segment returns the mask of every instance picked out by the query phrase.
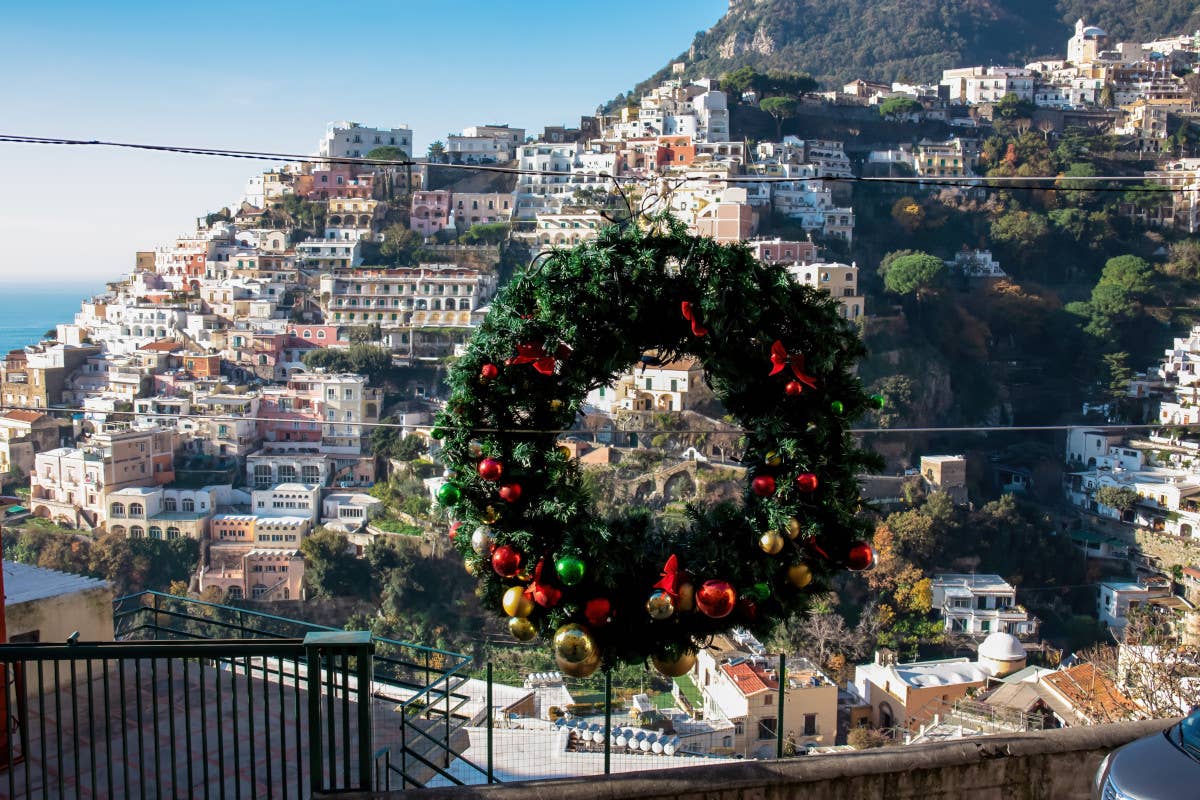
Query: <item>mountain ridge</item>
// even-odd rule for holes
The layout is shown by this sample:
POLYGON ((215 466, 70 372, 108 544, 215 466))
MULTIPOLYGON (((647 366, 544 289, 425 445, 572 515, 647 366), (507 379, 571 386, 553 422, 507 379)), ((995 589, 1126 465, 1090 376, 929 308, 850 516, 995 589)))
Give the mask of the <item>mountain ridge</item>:
MULTIPOLYGON (((746 64, 760 71, 777 70, 809 72, 828 89, 855 78, 888 81, 936 81, 943 69, 980 64, 1023 64, 1042 56, 1064 57, 1074 21, 1080 17, 1107 30, 1111 41, 1146 40, 1200 29, 1200 8, 1185 0, 905 0, 748 0, 730 0, 729 10, 710 29, 698 33, 689 49, 671 62, 685 61, 685 78, 714 77, 746 64)), ((670 63, 633 89, 635 95, 671 76, 670 63)))

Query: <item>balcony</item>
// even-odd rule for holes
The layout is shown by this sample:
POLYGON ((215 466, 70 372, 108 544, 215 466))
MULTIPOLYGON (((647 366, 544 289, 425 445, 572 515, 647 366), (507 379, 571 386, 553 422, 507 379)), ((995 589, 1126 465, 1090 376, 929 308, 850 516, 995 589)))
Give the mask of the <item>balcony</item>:
POLYGON ((487 777, 454 750, 462 744, 463 707, 469 698, 459 691, 468 659, 458 654, 157 593, 146 593, 118 599, 114 605, 115 642, 0 644, 9 737, 0 732, 0 796, 38 797, 61 793, 104 797, 155 796, 306 797, 325 792, 370 789, 377 786, 420 786, 437 777, 445 784, 462 782, 447 770, 454 760, 456 773, 487 777))

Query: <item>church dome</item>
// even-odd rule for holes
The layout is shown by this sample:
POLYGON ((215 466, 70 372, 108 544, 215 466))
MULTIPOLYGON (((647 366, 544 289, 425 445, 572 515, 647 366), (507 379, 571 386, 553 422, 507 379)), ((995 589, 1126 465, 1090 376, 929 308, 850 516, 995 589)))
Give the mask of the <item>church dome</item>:
POLYGON ((1017 637, 1009 633, 995 632, 988 635, 979 646, 978 655, 981 660, 985 659, 1000 662, 1007 662, 1023 660, 1027 657, 1025 649, 1017 637))
POLYGON ((1086 38, 1102 38, 1107 37, 1107 33, 1101 28, 1094 26, 1088 26, 1082 31, 1082 35, 1086 38))

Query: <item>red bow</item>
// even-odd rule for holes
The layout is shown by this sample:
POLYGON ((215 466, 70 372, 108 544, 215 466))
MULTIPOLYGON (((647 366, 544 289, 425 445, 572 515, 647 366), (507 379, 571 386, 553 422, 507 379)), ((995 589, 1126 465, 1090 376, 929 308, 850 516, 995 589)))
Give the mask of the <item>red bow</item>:
POLYGON ((554 355, 547 354, 543 345, 539 344, 517 344, 517 355, 509 359, 506 364, 510 365, 531 364, 536 371, 544 375, 554 375, 557 360, 564 359, 570 354, 571 349, 561 344, 554 355))
POLYGON ((694 336, 701 337, 707 334, 708 330, 701 325, 698 320, 694 304, 688 301, 683 301, 681 305, 681 310, 683 318, 691 323, 691 329, 694 336))
POLYGON ((789 354, 781 342, 776 339, 771 348, 771 360, 773 367, 769 374, 773 376, 783 371, 786 367, 790 367, 795 376, 797 381, 814 389, 816 388, 816 378, 804 372, 805 364, 805 358, 803 354, 789 354))
POLYGON ((544 564, 544 559, 540 559, 535 568, 533 579, 524 594, 540 605, 547 608, 555 606, 561 598, 562 592, 557 587, 539 582, 544 564))
POLYGON ((653 588, 660 589, 664 591, 674 599, 678 600, 678 589, 682 576, 678 567, 678 560, 676 555, 672 554, 667 561, 664 567, 661 580, 655 584, 653 588))

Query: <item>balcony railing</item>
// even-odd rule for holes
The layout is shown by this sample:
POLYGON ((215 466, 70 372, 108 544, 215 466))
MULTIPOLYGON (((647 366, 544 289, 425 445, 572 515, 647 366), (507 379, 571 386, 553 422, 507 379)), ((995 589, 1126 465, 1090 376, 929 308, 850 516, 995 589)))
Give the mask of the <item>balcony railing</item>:
POLYGON ((369 633, 314 633, 302 639, 120 642, 0 645, 0 672, 4 677, 3 703, 9 723, 0 746, 0 783, 9 797, 90 796, 121 797, 170 796, 305 797, 319 791, 371 789, 374 772, 371 743, 373 705, 369 693, 373 645, 369 633))
POLYGON ((424 785, 433 780, 445 785, 486 782, 489 771, 462 757, 469 697, 462 690, 469 658, 456 653, 344 631, 228 606, 150 592, 119 598, 114 604, 115 642, 0 645, 1 715, 9 722, 0 731, 0 797, 82 796, 305 797, 321 792, 424 785))

